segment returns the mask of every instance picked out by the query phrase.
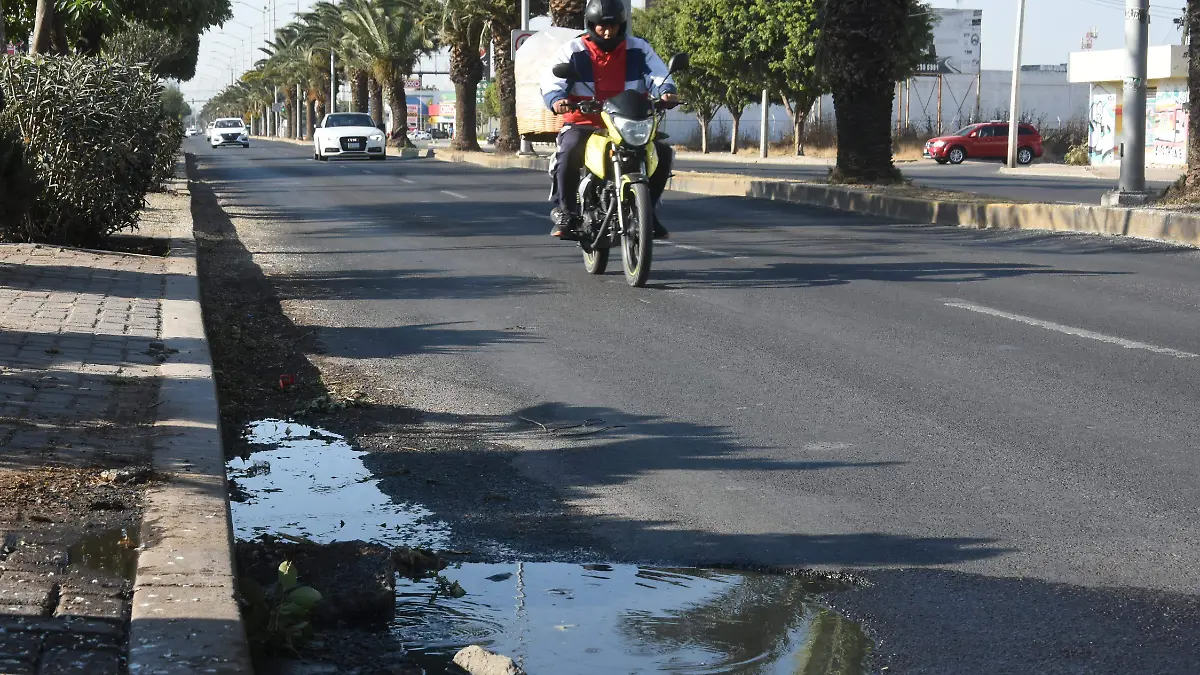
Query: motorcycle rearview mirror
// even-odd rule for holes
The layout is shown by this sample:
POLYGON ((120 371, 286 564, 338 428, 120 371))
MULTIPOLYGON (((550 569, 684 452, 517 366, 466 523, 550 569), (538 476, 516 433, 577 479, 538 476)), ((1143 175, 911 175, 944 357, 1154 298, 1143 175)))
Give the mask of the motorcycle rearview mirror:
POLYGON ((687 71, 690 67, 690 58, 688 54, 684 53, 677 53, 670 58, 668 65, 668 69, 671 74, 687 71))
POLYGON ((552 70, 553 75, 560 79, 575 80, 579 80, 580 78, 578 73, 574 67, 568 63, 561 63, 554 66, 552 70))

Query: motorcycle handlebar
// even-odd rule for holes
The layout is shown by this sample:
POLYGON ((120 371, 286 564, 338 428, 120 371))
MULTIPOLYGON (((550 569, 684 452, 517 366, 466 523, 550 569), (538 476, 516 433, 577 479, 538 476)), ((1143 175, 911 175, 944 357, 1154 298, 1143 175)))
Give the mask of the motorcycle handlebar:
MULTIPOLYGON (((568 112, 580 112, 584 114, 599 114, 603 108, 603 103, 593 100, 586 100, 573 103, 568 103, 568 112)), ((656 110, 663 111, 670 110, 685 103, 681 101, 665 102, 657 98, 654 102, 654 106, 656 110)))

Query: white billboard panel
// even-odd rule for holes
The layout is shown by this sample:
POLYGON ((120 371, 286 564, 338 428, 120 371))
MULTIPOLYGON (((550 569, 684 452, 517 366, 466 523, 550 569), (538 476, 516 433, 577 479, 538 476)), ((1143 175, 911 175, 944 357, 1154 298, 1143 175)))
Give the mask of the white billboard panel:
POLYGON ((933 26, 934 58, 920 68, 921 73, 962 73, 975 74, 981 70, 981 36, 982 10, 933 9, 933 26))

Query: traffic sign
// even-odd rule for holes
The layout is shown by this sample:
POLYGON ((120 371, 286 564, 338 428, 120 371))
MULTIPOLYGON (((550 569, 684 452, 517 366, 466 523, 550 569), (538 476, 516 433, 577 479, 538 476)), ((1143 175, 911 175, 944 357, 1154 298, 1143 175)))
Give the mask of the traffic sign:
POLYGON ((538 32, 534 30, 527 30, 517 29, 512 31, 512 51, 515 55, 517 51, 527 40, 538 32))

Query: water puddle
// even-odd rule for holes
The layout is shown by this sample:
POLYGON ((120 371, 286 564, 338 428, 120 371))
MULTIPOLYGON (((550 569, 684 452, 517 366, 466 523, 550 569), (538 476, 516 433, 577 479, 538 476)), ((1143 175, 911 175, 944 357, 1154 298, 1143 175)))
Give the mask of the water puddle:
POLYGON ((230 504, 236 538, 253 539, 262 534, 301 536, 317 543, 360 540, 393 546, 444 548, 449 539, 449 531, 445 524, 433 519, 430 511, 417 504, 395 503, 378 488, 378 483, 361 460, 366 453, 356 450, 339 435, 293 422, 278 420, 264 420, 248 425, 245 436, 250 443, 264 448, 245 459, 237 458, 227 464, 227 474, 242 496, 230 504))
POLYGON ((106 572, 120 577, 132 583, 136 574, 138 555, 138 531, 134 528, 113 528, 94 533, 86 536, 68 548, 68 561, 73 564, 79 564, 89 569, 106 572))
POLYGON ((681 675, 859 675, 863 672, 870 644, 857 625, 814 601, 815 593, 830 589, 808 580, 781 575, 693 569, 668 569, 621 565, 582 565, 562 563, 514 563, 506 564, 464 564, 444 570, 441 579, 402 583, 398 588, 398 612, 393 631, 429 675, 460 673, 450 662, 456 650, 473 643, 512 657, 526 672, 589 675, 667 673, 681 675), (466 594, 458 597, 446 591, 456 582, 466 594))

